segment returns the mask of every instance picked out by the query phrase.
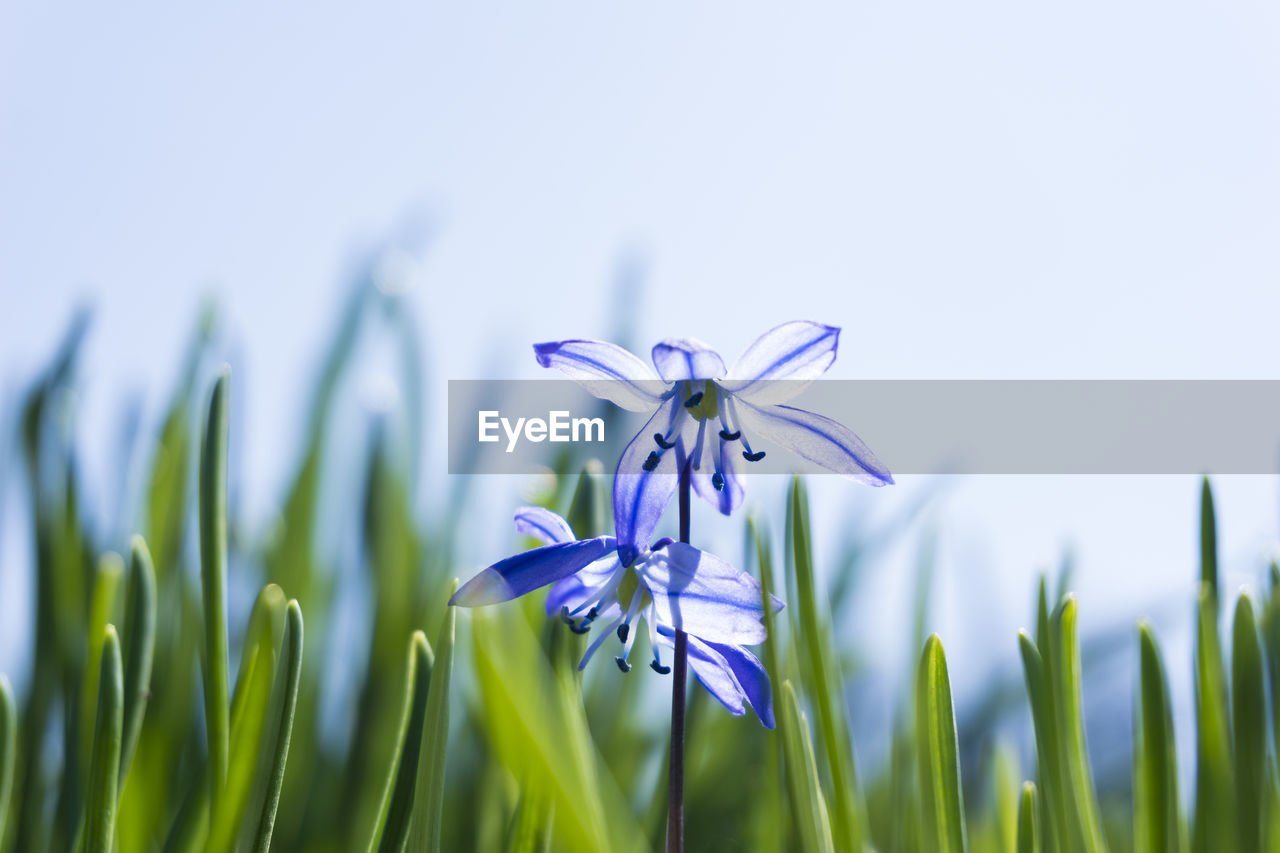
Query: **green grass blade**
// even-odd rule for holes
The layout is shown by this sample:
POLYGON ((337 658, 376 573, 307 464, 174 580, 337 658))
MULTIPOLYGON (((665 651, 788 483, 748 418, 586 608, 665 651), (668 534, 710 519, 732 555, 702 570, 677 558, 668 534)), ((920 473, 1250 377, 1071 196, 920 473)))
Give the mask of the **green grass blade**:
POLYGON ((1037 755, 1039 785, 1037 799, 1042 801, 1041 809, 1044 816, 1040 836, 1042 844, 1049 850, 1066 850, 1067 808, 1057 733, 1056 718, 1049 679, 1043 659, 1036 645, 1024 631, 1019 636, 1019 645, 1032 715, 1037 755))
POLYGON ((261 803, 260 811, 247 813, 242 829, 242 838, 252 832, 252 842, 240 846, 261 853, 269 850, 286 767, 301 676, 304 641, 303 620, 301 610, 296 600, 291 600, 287 605, 282 651, 276 667, 266 725, 261 739, 260 760, 253 788, 255 795, 250 799, 251 804, 261 803))
POLYGON ((267 730, 276 675, 278 654, 282 651, 287 605, 283 590, 275 584, 269 584, 261 590, 252 610, 241 653, 241 659, 231 706, 229 759, 226 783, 211 826, 207 849, 213 853, 231 850, 235 845, 257 777, 263 749, 263 734, 267 730))
POLYGON ((414 790, 421 751, 415 748, 421 741, 434 656, 424 633, 416 630, 411 637, 405 680, 405 692, 400 732, 391 761, 378 818, 368 846, 370 853, 375 850, 398 853, 404 849, 409 834, 414 790))
POLYGON ((1262 653, 1252 603, 1248 596, 1242 594, 1237 601, 1233 623, 1232 667, 1231 674, 1234 758, 1241 850, 1248 853, 1262 850, 1263 819, 1267 794, 1266 779, 1267 748, 1266 699, 1262 653))
POLYGON ((797 593, 795 616, 798 622, 797 641, 811 686, 825 765, 832 784, 831 814, 833 839, 840 850, 858 850, 863 846, 863 815, 853 759, 853 749, 837 664, 832 655, 830 634, 823 630, 817 604, 816 583, 812 555, 807 496, 799 477, 793 479, 788 504, 788 534, 797 593))
POLYGON ((132 541, 130 572, 125 623, 126 641, 124 664, 124 723, 119 775, 122 791, 140 735, 150 690, 156 627, 156 577, 150 554, 141 536, 135 536, 132 541))
POLYGON ((1207 475, 1202 481, 1200 523, 1200 577, 1202 585, 1207 585, 1216 603, 1219 596, 1219 587, 1215 509, 1212 491, 1207 475))
POLYGON ((1280 779, 1280 593, 1277 589, 1277 568, 1273 562, 1271 569, 1272 581, 1264 609, 1261 628, 1262 632, 1271 702, 1271 717, 1272 741, 1278 746, 1275 751, 1276 763, 1273 767, 1272 774, 1280 779))
POLYGON ((1042 848, 1040 833, 1039 812, 1036 787, 1033 782, 1027 781, 1023 786, 1018 808, 1017 853, 1040 853, 1042 848))
POLYGON ((118 796, 119 770, 122 742, 124 709, 124 692, 120 644, 114 626, 106 625, 102 649, 96 719, 93 738, 83 838, 85 853, 110 853, 113 845, 118 796))
POLYGON ((1197 728, 1197 757, 1195 805, 1192 834, 1192 850, 1196 853, 1235 853, 1239 850, 1238 819, 1232 764, 1226 682, 1217 627, 1216 597, 1209 584, 1203 584, 1199 600, 1197 618, 1195 705, 1197 728))
POLYGON ((1134 840, 1136 853, 1165 853, 1178 850, 1181 845, 1176 757, 1171 701, 1162 659, 1156 639, 1149 625, 1143 621, 1139 626, 1140 678, 1139 710, 1135 716, 1134 751, 1134 840))
POLYGON ((116 621, 114 616, 116 600, 123 572, 123 561, 115 552, 105 552, 98 562, 91 595, 86 631, 88 640, 79 704, 81 718, 79 743, 81 747, 78 762, 70 772, 84 773, 88 769, 92 741, 95 731, 99 692, 99 682, 107 625, 116 621))
POLYGON ((945 654, 940 640, 935 633, 926 640, 917 671, 916 684, 916 731, 920 779, 922 828, 926 849, 943 853, 960 853, 967 850, 955 718, 945 654))
POLYGON ((1056 610, 1053 618, 1055 663, 1053 668, 1054 690, 1057 700, 1059 742, 1063 751, 1062 762, 1067 788, 1068 817, 1074 848, 1094 852, 1107 849, 1087 749, 1083 715, 1082 678, 1077 631, 1077 602, 1070 596, 1056 610))
MULTIPOLYGON (((441 828, 449 722, 449 690, 452 670, 457 608, 451 606, 446 608, 445 621, 441 627, 436 647, 436 658, 432 669, 421 741, 410 833, 410 850, 434 853, 440 849, 441 828)), ((450 594, 456 591, 458 585, 455 579, 450 594)))
POLYGON ((524 789, 517 805, 506 847, 507 853, 549 853, 551 848, 553 821, 553 807, 543 791, 531 787, 524 789))
POLYGON ((808 722, 801 710, 794 687, 788 679, 781 687, 782 700, 779 710, 784 743, 783 747, 801 850, 811 853, 832 853, 835 849, 829 817, 820 785, 817 764, 809 731, 808 722))
POLYGON ((211 397, 201 456, 199 499, 200 543, 203 615, 205 636, 204 651, 204 701, 211 794, 215 814, 227 774, 229 750, 228 652, 226 617, 226 561, 227 517, 226 494, 228 427, 229 369, 225 369, 216 381, 211 397))
POLYGON ((6 676, 0 673, 0 845, 3 844, 7 824, 8 808, 12 794, 16 760, 17 740, 17 714, 11 686, 6 676))

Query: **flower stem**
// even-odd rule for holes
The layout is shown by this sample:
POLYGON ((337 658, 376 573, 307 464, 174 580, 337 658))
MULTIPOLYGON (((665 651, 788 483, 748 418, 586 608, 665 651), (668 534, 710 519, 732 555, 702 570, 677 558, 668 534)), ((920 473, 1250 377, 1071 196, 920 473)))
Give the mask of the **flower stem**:
MULTIPOLYGON (((681 630, 676 630, 674 651, 669 778, 669 800, 666 853, 684 853, 684 815, 683 802, 685 717, 686 713, 687 661, 687 634, 681 630)), ((681 542, 688 543, 690 538, 690 469, 687 463, 680 473, 678 496, 679 518, 679 537, 681 542)))

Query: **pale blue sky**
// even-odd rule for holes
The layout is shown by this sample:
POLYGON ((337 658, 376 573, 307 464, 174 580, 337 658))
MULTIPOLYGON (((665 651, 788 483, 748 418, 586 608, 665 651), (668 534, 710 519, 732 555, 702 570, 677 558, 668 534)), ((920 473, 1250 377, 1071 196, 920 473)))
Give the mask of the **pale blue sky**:
MULTIPOLYGON (((534 375, 529 341, 611 334, 610 282, 622 253, 643 252, 650 272, 632 320, 638 341, 693 334, 734 353, 776 320, 810 317, 845 327, 834 376, 845 378, 1275 378, 1280 285, 1280 7, 1262 2, 899 3, 777 4, 272 4, 166 5, 18 4, 4 0, 0 19, 0 388, 15 389, 42 363, 79 299, 96 304, 80 415, 91 477, 103 480, 121 394, 140 393, 152 418, 168 392, 201 295, 218 292, 244 410, 245 499, 252 515, 270 507, 292 462, 304 391, 342 298, 344 277, 366 250, 430 226, 411 300, 426 337, 432 406, 443 405, 443 379, 534 375)), ((952 656, 958 686, 1015 661, 1012 631, 1025 620, 1033 570, 1055 563, 1064 543, 1076 543, 1084 631, 1159 601, 1182 606, 1194 571, 1196 482, 1188 477, 1126 481, 984 480, 956 486, 939 512, 949 599, 939 602, 937 624, 951 646, 989 648, 989 655, 952 656), (997 607, 977 620, 962 613, 968 570, 977 562, 1001 580, 997 607)), ((1265 478, 1220 483, 1224 551, 1233 582, 1246 582, 1277 541, 1277 486, 1265 478)), ((28 618, 25 525, 10 493, 0 543, 0 669, 13 669, 28 618)), ((876 577, 890 605, 865 608, 869 618, 906 614, 901 578, 907 555, 896 555, 876 577)), ((861 501, 886 515, 916 487, 907 483, 861 501)), ((852 633, 897 656, 896 627, 852 633)), ((428 467, 444 469, 438 445, 428 467)))

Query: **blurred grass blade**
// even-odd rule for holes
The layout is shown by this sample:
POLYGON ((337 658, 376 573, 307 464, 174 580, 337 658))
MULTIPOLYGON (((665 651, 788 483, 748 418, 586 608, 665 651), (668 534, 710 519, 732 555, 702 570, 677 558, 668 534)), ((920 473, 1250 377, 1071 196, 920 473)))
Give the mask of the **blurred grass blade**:
POLYGON ((80 739, 81 750, 78 762, 71 767, 71 772, 86 772, 91 758, 90 752, 95 730, 99 700, 99 681, 107 625, 116 621, 114 615, 116 599, 123 572, 123 561, 115 552, 107 552, 99 559, 94 580, 85 632, 88 640, 79 704, 81 718, 80 739))
MULTIPOLYGON (((1041 825, 1040 837, 1047 850, 1066 850, 1067 812, 1057 734, 1057 728, 1050 684, 1044 661, 1036 645, 1024 631, 1019 633, 1019 645, 1032 715, 1037 758, 1039 786, 1037 795, 1045 819, 1041 825)), ((1042 580, 1041 593, 1043 602, 1044 587, 1042 580)))
POLYGON ((114 837, 124 713, 124 692, 120 644, 114 626, 108 624, 104 631, 101 660, 96 720, 93 738, 83 838, 85 853, 111 853, 114 837))
POLYGON ((232 850, 243 822, 257 774, 263 745, 262 736, 267 727, 276 674, 277 658, 282 646, 287 604, 283 590, 275 584, 268 584, 261 591, 252 610, 241 653, 241 661, 231 705, 229 758, 227 780, 212 823, 207 850, 216 852, 232 850))
POLYGON ((260 810, 247 812, 242 828, 242 837, 252 833, 252 843, 241 843, 241 848, 263 853, 269 849, 286 767, 301 676, 304 641, 303 618, 297 600, 290 600, 287 606, 282 650, 275 671, 265 728, 261 736, 259 762, 249 805, 261 804, 260 810))
POLYGON ((1196 853, 1235 853, 1239 850, 1238 817, 1231 760, 1231 738, 1227 708, 1226 682, 1217 628, 1216 597, 1209 584, 1203 584, 1198 603, 1195 660, 1195 705, 1197 737, 1197 756, 1195 802, 1192 835, 1192 850, 1196 853))
POLYGON ((368 846, 369 851, 377 850, 398 853, 403 850, 408 839, 418 764, 421 750, 414 747, 421 743, 429 686, 434 660, 432 651, 423 632, 415 631, 411 637, 405 679, 405 692, 400 732, 391 761, 377 821, 368 846))
POLYGON ((1248 596, 1242 594, 1237 601, 1233 622, 1232 671, 1231 675, 1235 780, 1239 813, 1240 849, 1248 853, 1262 850, 1262 835, 1266 795, 1267 732, 1266 727, 1266 691, 1264 680, 1262 653, 1252 603, 1248 596))
POLYGON ((1140 678, 1139 710, 1135 716, 1134 749, 1134 844, 1136 853, 1165 853, 1179 850, 1181 842, 1176 757, 1171 701, 1161 654, 1152 630, 1145 621, 1139 624, 1140 678))
POLYGON ((1018 809, 1017 853, 1040 853, 1042 848, 1041 844, 1039 824, 1039 815, 1036 786, 1033 782, 1027 781, 1023 786, 1018 809))
POLYGON ((967 850, 955 719, 948 673, 944 652, 940 639, 935 633, 926 640, 918 668, 916 682, 916 730, 920 779, 922 825, 926 849, 940 853, 957 853, 967 850))
POLYGON ((7 823, 8 809, 12 793, 16 760, 17 738, 17 715, 11 687, 6 676, 0 672, 0 845, 3 845, 7 823))
MULTIPOLYGON (((410 850, 434 853, 440 849, 441 828, 449 723, 449 689, 452 671, 457 607, 448 606, 436 646, 436 657, 432 667, 421 740, 414 794, 410 833, 410 850)), ((456 592, 458 584, 455 579, 449 596, 456 592)))
POLYGON ((832 784, 831 815, 833 841, 840 850, 858 850, 863 846, 864 809, 861 804, 853 758, 853 747, 837 662, 832 654, 830 633, 823 629, 818 609, 815 574, 813 565, 807 496, 800 478, 793 480, 789 496, 787 529, 797 594, 794 616, 798 623, 796 634, 805 674, 811 687, 826 768, 832 784))
POLYGON ((1053 618, 1055 660, 1052 673, 1056 702, 1059 742, 1063 751, 1062 764, 1067 785, 1069 825, 1073 831, 1073 848, 1095 852, 1107 849, 1086 745, 1083 712, 1081 663, 1077 638, 1077 601, 1068 596, 1057 609, 1053 618))
POLYGON ((128 581, 128 600, 124 625, 126 632, 124 670, 124 719, 122 749, 120 760, 120 786, 123 790, 140 734, 149 696, 156 631, 156 579, 150 554, 142 537, 137 535, 132 539, 130 574, 128 581))
POLYGON ((1215 507, 1211 486, 1207 475, 1202 481, 1200 523, 1200 549, 1201 583, 1208 587, 1216 605, 1219 597, 1219 588, 1215 507))
POLYGON ((553 807, 548 801, 545 793, 534 786, 529 786, 524 789, 517 805, 506 847, 507 853, 549 853, 551 848, 553 819, 553 807))
POLYGON ((802 849, 808 853, 832 853, 835 849, 829 817, 819 781, 817 764, 809 732, 807 720, 801 710, 794 687, 788 679, 782 684, 780 714, 784 749, 795 819, 802 849))
POLYGON ((226 494, 228 423, 229 369, 224 369, 216 382, 211 396, 201 456, 199 502, 202 597, 205 640, 204 647, 204 700, 211 797, 215 814, 227 774, 229 747, 228 654, 226 618, 226 561, 227 515, 226 494))
MULTIPOLYGON (((1274 562, 1271 567, 1272 581, 1264 609, 1262 621, 1262 631, 1271 703, 1272 744, 1280 745, 1280 591, 1277 587, 1280 574, 1274 562)), ((1276 762, 1270 775, 1280 778, 1280 747, 1275 752, 1276 762)))

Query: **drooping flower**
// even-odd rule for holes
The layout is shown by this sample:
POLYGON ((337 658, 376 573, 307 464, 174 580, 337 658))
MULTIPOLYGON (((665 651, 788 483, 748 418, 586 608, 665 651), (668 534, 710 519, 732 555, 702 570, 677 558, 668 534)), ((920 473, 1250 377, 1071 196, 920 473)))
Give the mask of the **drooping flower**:
MULTIPOLYGON (((637 552, 635 558, 625 565, 620 559, 615 538, 607 535, 578 541, 568 523, 555 513, 540 507, 521 507, 515 514, 516 529, 548 544, 494 563, 462 586, 448 603, 471 607, 507 601, 552 583, 546 604, 548 615, 561 617, 575 633, 586 634, 596 625, 602 625, 578 666, 581 670, 604 643, 615 635, 622 648, 614 660, 623 672, 631 671, 630 654, 638 633, 638 620, 644 619, 653 656, 649 667, 663 675, 671 669, 662 663, 661 649, 672 650, 677 629, 688 634, 688 663, 701 683, 734 715, 742 715, 749 704, 766 727, 774 728, 769 677, 762 664, 746 647, 765 640, 761 588, 753 577, 717 557, 684 543, 665 539, 637 552)), ((774 597, 775 611, 784 605, 774 597)))
POLYGON ((781 324, 758 337, 728 370, 717 352, 695 339, 668 339, 654 346, 651 356, 656 372, 637 357, 612 343, 590 340, 568 340, 534 345, 539 365, 557 368, 595 395, 630 411, 653 413, 646 424, 627 446, 617 466, 613 498, 617 536, 623 562, 629 562, 649 539, 677 487, 679 474, 689 464, 693 490, 727 516, 740 506, 744 491, 740 458, 752 463, 764 458, 765 451, 752 448, 751 438, 764 438, 823 468, 873 486, 892 484, 891 473, 850 429, 829 418, 784 404, 826 371, 836 358, 840 329, 808 321, 795 321, 781 324))

